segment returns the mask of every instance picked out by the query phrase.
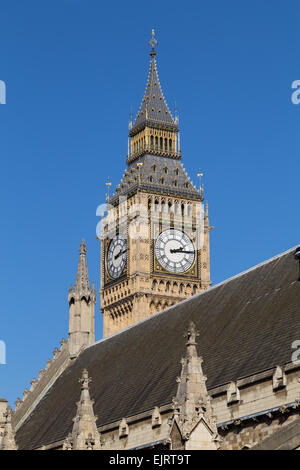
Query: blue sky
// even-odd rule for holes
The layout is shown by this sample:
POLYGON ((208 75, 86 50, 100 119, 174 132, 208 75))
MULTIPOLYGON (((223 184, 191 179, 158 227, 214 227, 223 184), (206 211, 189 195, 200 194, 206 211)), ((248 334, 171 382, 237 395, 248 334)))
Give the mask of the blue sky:
MULTIPOLYGON (((124 172, 130 105, 137 112, 144 91, 149 68, 148 41, 154 27, 159 41, 157 62, 163 90, 171 110, 176 100, 179 111, 184 165, 195 183, 199 167, 203 168, 206 195, 209 202, 211 224, 216 227, 211 233, 211 269, 213 283, 219 282, 300 243, 299 195, 300 107, 291 103, 291 83, 300 78, 299 2, 249 0, 205 1, 100 2, 96 0, 2 0, 1 5, 0 54, 0 79, 7 84, 7 103, 0 106, 1 202, 1 285, 0 337, 7 345, 7 365, 0 365, 0 395, 14 402, 46 362, 63 336, 67 337, 68 317, 67 294, 70 283, 75 280, 80 240, 83 236, 87 243, 90 278, 99 286, 99 245, 95 238, 97 204, 104 203, 105 185, 108 175, 116 186, 124 172)), ((97 338, 102 337, 99 304, 97 310, 97 338)))

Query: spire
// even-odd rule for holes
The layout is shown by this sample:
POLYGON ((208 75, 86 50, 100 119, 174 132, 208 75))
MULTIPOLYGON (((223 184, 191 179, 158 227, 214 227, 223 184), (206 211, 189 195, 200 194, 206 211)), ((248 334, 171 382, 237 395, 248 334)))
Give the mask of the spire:
POLYGON ((88 270, 87 266, 86 255, 87 250, 86 247, 84 240, 82 240, 79 251, 80 254, 79 259, 75 289, 76 294, 79 298, 90 295, 91 290, 90 285, 88 274, 88 270))
POLYGON ((77 404, 77 413, 74 419, 74 423, 72 432, 65 440, 63 447, 64 450, 98 450, 101 448, 100 437, 96 424, 97 418, 94 414, 93 407, 94 402, 91 400, 89 390, 89 384, 91 380, 88 375, 88 371, 85 368, 82 372, 82 377, 78 380, 81 384, 81 393, 80 400, 77 404))
POLYGON ((73 288, 72 283, 68 292, 69 314, 69 349, 71 357, 75 357, 80 352, 82 348, 95 342, 95 316, 96 292, 94 286, 91 290, 89 279, 86 256, 87 249, 84 240, 82 240, 79 251, 79 260, 75 288, 73 288))
POLYGON ((154 29, 152 31, 152 37, 149 43, 151 45, 150 58, 150 68, 145 93, 140 108, 133 126, 130 130, 130 135, 133 135, 139 131, 145 124, 157 126, 159 124, 170 127, 174 130, 177 130, 177 125, 169 109, 163 94, 158 75, 156 59, 157 52, 156 52, 155 47, 158 43, 155 37, 154 29))
POLYGON ((15 442, 14 433, 12 427, 11 421, 12 415, 12 411, 11 407, 8 406, 6 412, 4 416, 5 417, 5 421, 3 435, 2 441, 0 446, 0 450, 17 450, 17 447, 15 442))
POLYGON ((218 437, 216 423, 212 411, 210 398, 206 386, 206 378, 203 373, 202 366, 202 358, 198 356, 196 339, 198 335, 195 325, 191 320, 185 336, 187 338, 186 347, 186 356, 181 360, 182 367, 181 374, 178 380, 178 387, 176 396, 173 400, 174 414, 174 418, 181 432, 183 439, 187 442, 201 421, 206 430, 206 436, 209 436, 209 440, 198 444, 204 448, 211 445, 212 447, 217 446, 218 437))

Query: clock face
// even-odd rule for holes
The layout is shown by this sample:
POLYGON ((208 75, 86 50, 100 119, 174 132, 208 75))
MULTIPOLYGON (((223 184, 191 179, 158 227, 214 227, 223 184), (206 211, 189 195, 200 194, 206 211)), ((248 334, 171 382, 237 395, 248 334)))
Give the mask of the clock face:
POLYGON ((111 277, 115 279, 121 275, 126 264, 127 258, 127 242, 125 238, 120 235, 116 235, 112 240, 109 246, 107 256, 107 266, 108 272, 111 277))
POLYGON ((192 241, 184 232, 174 229, 168 229, 161 233, 158 237, 155 244, 155 253, 158 261, 163 268, 174 273, 183 273, 189 270, 193 264, 195 259, 195 249, 192 241))

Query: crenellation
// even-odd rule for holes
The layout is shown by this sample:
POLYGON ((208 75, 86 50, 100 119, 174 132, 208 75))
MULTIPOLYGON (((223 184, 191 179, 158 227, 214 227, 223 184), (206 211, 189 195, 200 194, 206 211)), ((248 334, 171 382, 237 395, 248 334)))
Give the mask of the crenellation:
POLYGON ((61 348, 52 361, 48 360, 48 367, 40 370, 38 378, 31 381, 31 387, 29 391, 26 387, 23 393, 23 401, 19 397, 15 403, 15 409, 13 415, 13 424, 16 430, 17 430, 29 413, 46 392, 51 385, 67 366, 69 359, 68 342, 61 340, 61 348))
POLYGON ((35 378, 34 377, 30 383, 31 385, 30 392, 34 390, 36 383, 37 385, 38 380, 35 378))

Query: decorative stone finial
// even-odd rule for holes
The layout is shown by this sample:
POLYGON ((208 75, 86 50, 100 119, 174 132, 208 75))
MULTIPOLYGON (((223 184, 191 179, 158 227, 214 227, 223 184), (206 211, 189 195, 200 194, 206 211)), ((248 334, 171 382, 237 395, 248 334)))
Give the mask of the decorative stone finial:
POLYGON ((101 448, 100 435, 97 429, 96 422, 97 418, 94 414, 93 407, 93 402, 90 397, 89 388, 89 383, 91 382, 91 378, 89 377, 87 369, 83 369, 81 378, 78 380, 81 384, 81 393, 80 400, 77 404, 77 413, 74 419, 74 423, 72 433, 67 436, 63 445, 63 450, 98 450, 101 448))
POLYGON ((159 45, 158 44, 158 42, 155 37, 155 32, 153 28, 152 31, 152 37, 148 44, 152 47, 150 54, 150 56, 154 56, 156 55, 155 46, 159 45))
POLYGON ((160 412, 158 407, 156 406, 153 411, 152 416, 152 428, 155 428, 161 426, 162 422, 162 420, 160 412))
POLYGON ((194 446, 198 439, 197 449, 214 449, 218 448, 218 444, 216 440, 217 432, 216 421, 213 415, 210 398, 206 386, 206 379, 202 369, 202 358, 198 356, 196 339, 198 335, 194 322, 190 321, 186 334, 184 335, 187 339, 186 346, 186 356, 181 360, 182 368, 176 396, 173 400, 174 418, 173 417, 174 424, 170 432, 171 439, 177 425, 184 442, 185 449, 195 448, 190 446, 194 446), (203 431, 203 426, 209 433, 203 431))
POLYGON ((286 375, 283 368, 281 366, 277 365, 272 378, 273 391, 281 390, 281 389, 286 387, 287 381, 286 375))
POLYGON ((197 356, 197 351, 196 347, 197 343, 196 344, 196 339, 199 335, 198 331, 196 329, 195 325, 193 321, 190 321, 188 330, 187 331, 183 337, 187 337, 187 344, 186 342, 187 350, 187 355, 188 357, 197 356))
POLYGON ((88 390, 89 386, 89 384, 92 380, 93 379, 89 378, 87 369, 84 369, 82 372, 82 376, 79 380, 79 381, 82 385, 81 390, 88 390))
POLYGON ((75 288, 75 292, 77 297, 80 297, 84 295, 86 296, 90 295, 91 290, 89 281, 87 265, 86 256, 87 249, 84 240, 82 240, 79 251, 80 253, 79 261, 78 265, 76 283, 75 288))
POLYGON ((129 434, 129 427, 125 418, 123 418, 120 423, 119 428, 119 438, 123 438, 128 436, 129 434))
POLYGON ((80 255, 85 255, 87 251, 87 250, 84 239, 82 239, 82 240, 79 251, 80 253, 80 255))
POLYGON ((227 403, 228 405, 232 405, 238 403, 240 400, 240 392, 236 382, 233 381, 229 383, 227 390, 227 403))
POLYGON ((15 402, 16 408, 14 409, 18 409, 22 402, 22 400, 18 397, 16 401, 15 402))

